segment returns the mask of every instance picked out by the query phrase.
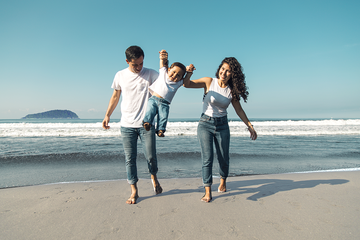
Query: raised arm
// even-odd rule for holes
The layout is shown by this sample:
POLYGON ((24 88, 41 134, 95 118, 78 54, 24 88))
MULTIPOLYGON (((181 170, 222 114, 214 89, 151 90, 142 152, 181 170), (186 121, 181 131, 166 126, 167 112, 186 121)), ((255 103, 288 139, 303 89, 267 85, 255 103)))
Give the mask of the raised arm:
POLYGON ((232 104, 234 108, 236 113, 239 117, 247 126, 250 133, 250 136, 252 140, 256 140, 257 138, 257 134, 253 127, 253 126, 247 117, 247 116, 242 107, 241 106, 240 101, 233 99, 232 100, 232 104))
POLYGON ((190 78, 192 75, 194 70, 196 70, 196 69, 193 64, 190 64, 190 65, 186 67, 186 74, 183 80, 183 86, 185 86, 185 82, 188 86, 190 79, 190 78))
POLYGON ((159 52, 160 64, 160 68, 166 67, 167 69, 168 67, 168 52, 167 54, 166 50, 162 50, 159 52))
POLYGON ((206 77, 195 80, 190 80, 190 78, 192 75, 194 70, 196 70, 196 69, 193 64, 190 64, 190 65, 186 67, 186 75, 184 79, 183 80, 183 86, 187 88, 204 88, 204 91, 206 94, 211 84, 212 78, 206 77))
POLYGON ((211 84, 212 78, 208 77, 204 77, 199 79, 194 80, 190 80, 189 78, 185 78, 184 81, 183 86, 187 88, 202 88, 204 89, 204 93, 207 93, 209 88, 211 84))
POLYGON ((113 112, 115 109, 119 101, 121 93, 121 90, 118 90, 114 89, 112 96, 109 102, 108 108, 106 112, 105 117, 102 123, 103 128, 105 129, 109 129, 108 123, 110 122, 110 117, 113 112))

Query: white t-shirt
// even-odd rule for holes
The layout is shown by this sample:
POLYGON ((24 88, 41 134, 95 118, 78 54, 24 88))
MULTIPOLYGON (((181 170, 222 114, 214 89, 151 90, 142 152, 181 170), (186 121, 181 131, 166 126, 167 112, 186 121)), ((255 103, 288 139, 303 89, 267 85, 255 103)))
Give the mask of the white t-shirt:
POLYGON ((129 67, 116 73, 113 81, 112 88, 117 90, 121 90, 122 101, 121 102, 121 126, 125 127, 134 128, 138 128, 142 127, 142 122, 146 111, 148 99, 150 97, 149 90, 149 86, 157 79, 158 75, 156 71, 151 69, 143 68, 140 73, 134 73, 129 70, 129 67))
POLYGON ((217 78, 213 78, 208 92, 205 96, 203 100, 203 113, 211 117, 223 117, 227 115, 227 109, 232 99, 231 90, 229 86, 222 88, 220 86, 217 78))
POLYGON ((171 103, 172 100, 176 92, 183 84, 183 80, 176 82, 171 81, 169 80, 166 67, 162 67, 159 71, 159 75, 157 79, 150 87, 150 92, 152 93, 154 92, 161 96, 164 99, 170 103, 171 103))

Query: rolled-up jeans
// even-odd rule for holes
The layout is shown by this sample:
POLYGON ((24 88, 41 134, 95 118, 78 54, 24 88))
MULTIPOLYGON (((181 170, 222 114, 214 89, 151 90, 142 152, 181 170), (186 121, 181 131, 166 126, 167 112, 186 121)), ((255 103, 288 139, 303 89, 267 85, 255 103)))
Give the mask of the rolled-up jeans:
POLYGON ((147 161, 150 174, 156 175, 158 170, 157 163, 156 152, 156 148, 155 131, 154 127, 151 127, 150 131, 146 131, 143 127, 139 128, 133 128, 121 127, 121 132, 125 156, 125 160, 127 175, 127 179, 129 184, 133 184, 137 183, 138 179, 137 174, 137 167, 136 163, 137 155, 137 142, 138 138, 140 138, 145 157, 147 161))
POLYGON ((197 135, 201 146, 202 166, 202 171, 203 185, 207 187, 211 186, 213 181, 212 178, 212 170, 214 154, 213 146, 215 145, 215 147, 219 164, 219 171, 220 177, 224 179, 228 177, 229 169, 229 153, 230 137, 230 133, 227 116, 216 118, 212 117, 202 114, 198 126, 197 131, 197 135))

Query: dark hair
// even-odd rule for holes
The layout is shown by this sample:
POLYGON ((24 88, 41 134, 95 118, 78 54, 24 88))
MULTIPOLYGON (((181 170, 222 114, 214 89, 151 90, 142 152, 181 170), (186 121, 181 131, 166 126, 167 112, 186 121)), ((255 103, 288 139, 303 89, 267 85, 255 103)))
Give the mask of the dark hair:
POLYGON ((245 103, 246 101, 247 103, 247 98, 249 94, 250 93, 246 90, 248 89, 246 85, 245 79, 245 75, 243 74, 243 70, 241 65, 237 60, 236 58, 232 57, 228 57, 223 60, 219 66, 219 67, 216 73, 216 77, 219 78, 219 73, 220 69, 224 63, 226 63, 230 66, 232 75, 230 80, 228 82, 229 86, 231 90, 232 97, 237 100, 240 101, 240 97, 242 97, 245 103))
POLYGON ((133 58, 135 60, 141 57, 142 55, 144 58, 144 53, 142 49, 138 46, 131 46, 127 48, 125 52, 126 58, 128 61, 132 61, 133 58))
POLYGON ((176 66, 180 68, 182 71, 183 69, 183 74, 181 78, 183 78, 186 72, 186 68, 182 63, 178 62, 174 62, 170 67, 171 68, 176 66))

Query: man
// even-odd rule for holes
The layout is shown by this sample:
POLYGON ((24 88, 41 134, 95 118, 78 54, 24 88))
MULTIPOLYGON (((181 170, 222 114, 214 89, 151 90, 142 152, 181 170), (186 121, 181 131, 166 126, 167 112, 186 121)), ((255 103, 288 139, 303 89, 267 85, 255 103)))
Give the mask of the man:
POLYGON ((140 138, 142 143, 145 156, 148 162, 148 166, 154 190, 156 194, 160 194, 162 190, 156 175, 158 170, 157 165, 155 138, 155 130, 153 126, 148 132, 142 126, 149 96, 149 86, 158 78, 158 73, 151 69, 143 68, 144 52, 139 46, 131 46, 125 51, 126 57, 126 61, 129 67, 118 72, 115 76, 112 86, 114 91, 110 100, 106 114, 102 124, 104 129, 109 129, 108 123, 110 122, 110 117, 117 105, 122 93, 121 112, 121 132, 126 161, 127 180, 131 187, 131 197, 125 202, 129 204, 135 204, 139 196, 137 186, 138 179, 137 174, 136 160, 137 154, 137 139, 140 138))

